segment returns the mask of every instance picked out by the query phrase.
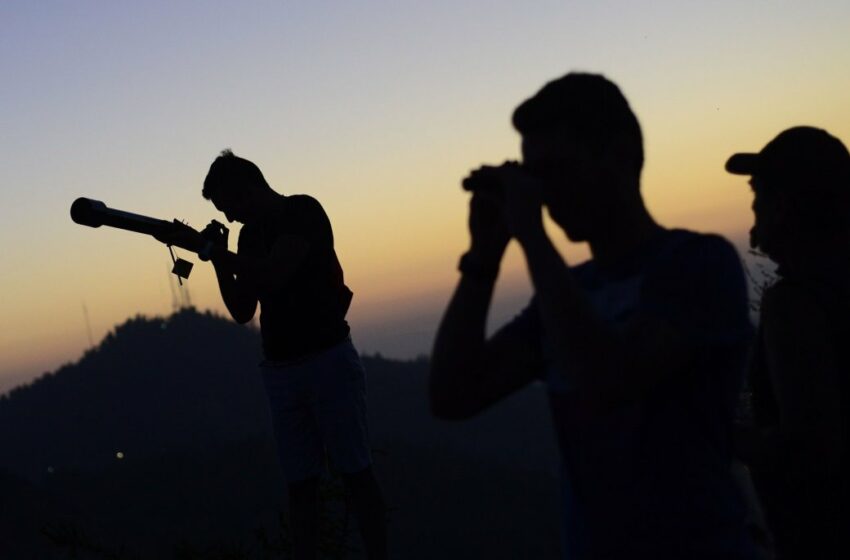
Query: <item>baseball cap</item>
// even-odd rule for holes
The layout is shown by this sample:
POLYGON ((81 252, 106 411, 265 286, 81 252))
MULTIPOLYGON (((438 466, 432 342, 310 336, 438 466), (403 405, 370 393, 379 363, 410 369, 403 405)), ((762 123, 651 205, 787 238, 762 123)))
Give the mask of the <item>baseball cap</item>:
POLYGON ((738 153, 731 156, 726 163, 726 170, 732 174, 751 175, 773 179, 787 185, 795 185, 801 183, 826 187, 835 187, 850 190, 850 153, 841 141, 824 130, 808 126, 798 126, 783 131, 771 141, 758 153, 738 153))

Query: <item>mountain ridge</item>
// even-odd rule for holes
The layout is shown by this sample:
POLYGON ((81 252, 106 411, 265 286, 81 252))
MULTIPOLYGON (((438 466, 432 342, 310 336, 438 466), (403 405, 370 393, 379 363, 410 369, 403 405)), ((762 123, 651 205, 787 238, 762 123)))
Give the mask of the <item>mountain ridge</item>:
MULTIPOLYGON (((6 496, 5 512, 28 512, 24 519, 0 517, 0 527, 19 527, 45 559, 44 526, 53 519, 72 520, 110 546, 135 551, 136 557, 168 558, 184 540, 201 546, 222 538, 249 543, 258 529, 273 530, 280 512, 285 510, 285 488, 277 463, 263 387, 257 369, 262 352, 257 331, 208 312, 185 309, 165 318, 134 317, 117 326, 98 346, 86 352, 82 358, 0 398, 0 467, 6 475, 0 478, 0 496, 6 496)), ((390 544, 410 559, 470 557, 515 558, 532 549, 536 558, 557 558, 557 455, 542 388, 530 387, 467 423, 442 422, 431 418, 427 403, 427 360, 401 361, 364 355, 369 387, 369 417, 375 465, 390 508, 390 544)), ((0 533, 0 557, 5 542, 0 533)))

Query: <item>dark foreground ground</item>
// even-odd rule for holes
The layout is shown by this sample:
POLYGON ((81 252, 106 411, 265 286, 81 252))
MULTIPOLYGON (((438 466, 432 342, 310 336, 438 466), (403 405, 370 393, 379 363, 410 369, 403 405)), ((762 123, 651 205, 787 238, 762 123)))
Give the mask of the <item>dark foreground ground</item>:
MULTIPOLYGON (((185 309, 166 319, 137 318, 126 322, 80 360, 0 399, 0 559, 102 558, 119 559, 174 558, 288 558, 285 494, 268 428, 267 411, 256 368, 259 354, 258 333, 215 316, 185 309)), ((543 392, 534 386, 471 422, 449 423, 432 420, 426 407, 426 361, 402 362, 366 357, 374 462, 389 508, 390 544, 394 559, 557 558, 558 539, 556 451, 543 392)), ((331 472, 323 485, 324 529, 322 540, 325 558, 361 558, 353 520, 348 517, 339 480, 331 472)))

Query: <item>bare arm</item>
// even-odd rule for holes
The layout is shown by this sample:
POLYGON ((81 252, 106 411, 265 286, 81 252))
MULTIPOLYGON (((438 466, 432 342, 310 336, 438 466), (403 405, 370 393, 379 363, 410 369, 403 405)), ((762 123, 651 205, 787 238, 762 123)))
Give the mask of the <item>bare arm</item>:
POLYGON ((429 381, 429 394, 432 412, 435 416, 446 419, 462 419, 471 417, 498 400, 522 387, 533 379, 535 354, 530 345, 506 329, 501 330, 489 340, 485 340, 486 321, 500 262, 509 238, 497 206, 485 196, 476 193, 471 199, 469 224, 472 237, 469 261, 440 324, 432 353, 429 381))
POLYGON ((211 252, 210 259, 214 266, 223 301, 234 320, 239 323, 246 323, 252 319, 255 314, 260 291, 284 289, 292 274, 298 269, 309 250, 309 243, 301 237, 293 236, 281 236, 276 242, 269 254, 264 257, 249 256, 231 252, 221 245, 216 245, 211 252))
POLYGON ((539 356, 537 350, 524 339, 504 328, 485 341, 486 320, 495 282, 464 275, 461 279, 440 325, 431 357, 431 374, 429 380, 430 401, 433 415, 445 419, 464 419, 472 416, 531 382, 534 378, 539 356))
POLYGON ((303 236, 289 235, 280 235, 268 254, 256 248, 251 248, 250 254, 234 253, 227 250, 228 230, 214 220, 201 232, 175 221, 180 227, 167 234, 154 236, 161 242, 182 247, 197 253, 205 250, 207 245, 212 244, 207 255, 214 266, 222 297, 231 316, 239 323, 246 323, 253 318, 260 293, 284 289, 293 273, 299 268, 310 250, 310 244, 303 236))
POLYGON ((237 323, 244 324, 250 321, 255 314, 258 301, 258 296, 254 287, 245 281, 239 281, 232 269, 225 264, 221 258, 217 257, 212 260, 222 298, 231 316, 237 323))

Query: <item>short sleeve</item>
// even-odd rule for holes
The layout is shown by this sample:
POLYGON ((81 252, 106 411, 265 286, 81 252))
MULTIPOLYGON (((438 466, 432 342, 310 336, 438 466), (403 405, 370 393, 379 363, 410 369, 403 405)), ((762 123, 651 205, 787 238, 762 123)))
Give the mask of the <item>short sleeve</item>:
POLYGON ((244 225, 240 231, 237 243, 237 253, 241 255, 254 256, 262 256, 265 252, 262 247, 262 243, 255 228, 249 225, 244 225))
POLYGON ((749 304, 746 279, 740 258, 734 247, 722 237, 715 235, 691 234, 690 238, 678 243, 647 270, 641 290, 639 309, 640 314, 662 318, 674 326, 689 339, 699 345, 732 344, 748 341, 754 332, 749 316, 749 304))
POLYGON ((298 226, 294 229, 308 240, 313 248, 317 248, 321 251, 333 248, 333 236, 330 221, 320 203, 315 199, 307 195, 293 195, 291 198, 294 204, 292 210, 289 214, 291 219, 296 220, 298 226))

